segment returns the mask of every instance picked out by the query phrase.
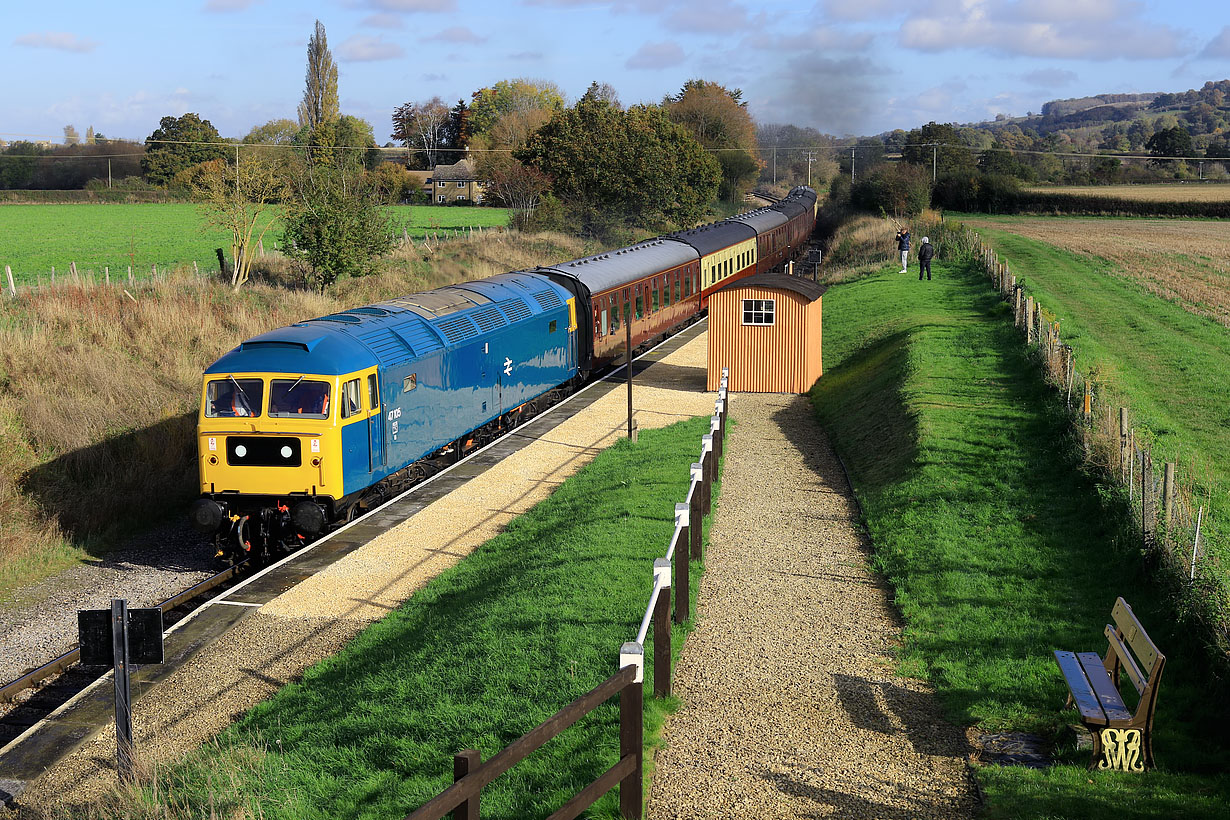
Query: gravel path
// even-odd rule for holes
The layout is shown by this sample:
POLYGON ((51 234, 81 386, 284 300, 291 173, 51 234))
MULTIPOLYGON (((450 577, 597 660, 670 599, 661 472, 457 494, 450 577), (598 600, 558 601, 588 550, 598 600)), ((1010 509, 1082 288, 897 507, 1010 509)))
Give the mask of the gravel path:
POLYGON ((921 683, 894 676, 892 651, 901 630, 884 586, 867 567, 867 546, 843 472, 802 396, 735 394, 731 400, 733 424, 728 435, 721 501, 718 505, 700 593, 698 627, 689 637, 674 679, 674 691, 685 704, 666 724, 666 748, 657 754, 649 815, 656 820, 683 818, 973 818, 976 801, 964 767, 968 751, 963 731, 944 722, 933 694, 921 683))
POLYGON ((112 597, 128 598, 129 607, 151 607, 213 574, 212 545, 188 527, 186 521, 168 524, 129 540, 104 558, 85 562, 44 580, 18 589, 0 602, 0 684, 11 682, 28 670, 44 664, 75 645, 78 637, 77 609, 109 609, 112 597))
MULTIPOLYGON (((550 494, 556 486, 625 434, 627 394, 619 388, 472 481, 436 501, 376 539, 268 603, 193 658, 134 706, 134 740, 144 763, 157 765, 173 760, 216 734, 235 718, 300 676, 307 667, 335 653, 359 632, 503 529, 507 522, 550 494)), ((672 354, 649 356, 660 360, 637 377, 633 400, 640 429, 660 427, 683 419, 713 413, 714 394, 705 392, 706 335, 702 333, 672 354)), ((90 801, 113 788, 114 726, 97 734, 33 784, 20 796, 16 819, 85 815, 90 801)))

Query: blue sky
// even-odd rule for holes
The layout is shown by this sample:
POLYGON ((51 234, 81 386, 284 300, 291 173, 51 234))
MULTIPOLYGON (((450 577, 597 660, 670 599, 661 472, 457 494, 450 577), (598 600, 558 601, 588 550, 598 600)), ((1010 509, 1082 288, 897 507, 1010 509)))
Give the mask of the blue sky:
POLYGON ((293 118, 304 87, 306 45, 316 19, 322 20, 337 64, 342 111, 371 121, 379 143, 389 140, 390 114, 397 105, 438 95, 451 103, 503 78, 551 79, 573 100, 594 80, 611 84, 625 103, 656 102, 694 76, 741 88, 756 120, 811 126, 836 135, 869 134, 936 121, 970 122, 1039 110, 1047 100, 1111 92, 1181 91, 1230 76, 1230 14, 1224 1, 1086 0, 800 0, 372 0, 334 0, 309 4, 279 0, 137 0, 114 4, 68 0, 44 4, 3 0, 0 18, 0 138, 60 138, 70 122, 84 135, 87 125, 110 137, 146 138, 163 116, 193 111, 212 122, 224 136, 240 136, 272 118, 293 118))

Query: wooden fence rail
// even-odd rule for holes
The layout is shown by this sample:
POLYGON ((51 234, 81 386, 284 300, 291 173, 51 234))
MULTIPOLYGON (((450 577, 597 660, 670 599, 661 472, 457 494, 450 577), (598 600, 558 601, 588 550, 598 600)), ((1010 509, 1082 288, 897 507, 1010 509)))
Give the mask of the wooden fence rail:
POLYGON ((680 624, 690 620, 690 562, 702 557, 702 518, 711 511, 712 491, 722 453, 729 409, 728 370, 724 368, 709 434, 702 436, 700 461, 692 464, 686 501, 675 505, 675 527, 665 555, 654 560, 650 597, 635 640, 622 644, 619 654, 619 671, 605 682, 579 698, 484 762, 478 750, 464 750, 454 755, 454 784, 410 814, 405 820, 440 820, 451 813, 455 820, 478 820, 482 789, 616 694, 620 696, 620 760, 549 816, 548 820, 572 820, 613 788, 618 787, 621 817, 632 820, 643 817, 643 709, 644 643, 652 627, 654 645, 653 668, 655 697, 671 695, 671 602, 671 586, 675 588, 673 621, 680 624))

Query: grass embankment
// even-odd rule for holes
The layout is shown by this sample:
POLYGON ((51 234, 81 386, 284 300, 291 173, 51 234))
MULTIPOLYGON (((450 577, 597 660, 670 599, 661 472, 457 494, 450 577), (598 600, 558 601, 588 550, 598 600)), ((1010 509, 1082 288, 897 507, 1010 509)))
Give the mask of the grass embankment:
MULTIPOLYGON (((392 818, 404 816, 452 783, 452 754, 469 747, 480 751, 484 760, 616 672, 620 644, 633 639, 648 600, 653 559, 664 554, 672 532, 674 504, 686 497, 690 467, 709 419, 701 418, 642 433, 636 445, 622 439, 506 530, 434 580, 399 609, 364 632, 343 653, 316 666, 183 763, 162 772, 146 791, 119 797, 101 816, 131 818, 229 817, 294 818, 392 818)), ((522 818, 547 816, 619 760, 618 701, 615 697, 483 791, 483 817, 522 818)), ((678 701, 647 698, 646 737, 659 734, 664 716, 678 701)), ((616 792, 600 800, 593 817, 619 817, 616 792)), ((652 642, 646 646, 646 693, 652 692, 652 642)), ((676 626, 672 644, 678 653, 686 628, 676 626)), ((701 566, 693 564, 692 593, 698 588, 701 566)))
POLYGON ((1230 409, 1230 343, 1225 326, 1185 309, 1185 303, 1158 298, 1139 280, 1124 277, 1118 266, 1090 255, 1080 255, 1011 233, 1013 221, 1007 221, 1003 230, 980 227, 980 232, 1025 283, 1029 291, 1060 324, 1062 338, 1073 346, 1079 370, 1094 371, 1107 394, 1130 408, 1133 424, 1147 431, 1146 441, 1152 445, 1154 462, 1175 461, 1178 465, 1180 483, 1195 488, 1191 501, 1206 508, 1201 540, 1224 566, 1230 567, 1230 529, 1225 521, 1230 513, 1230 409))
POLYGON ((445 284, 582 256, 597 248, 561 235, 512 234, 446 243, 432 254, 418 247, 396 251, 378 275, 340 282, 325 295, 255 283, 237 293, 216 280, 185 275, 144 283, 129 296, 119 287, 61 285, 0 300, 0 521, 0 602, 14 587, 106 549, 113 537, 158 518, 179 515, 197 490, 194 429, 201 374, 206 366, 242 340, 276 327, 339 310, 445 284))
MULTIPOLYGON (((100 280, 108 266, 113 277, 126 276, 130 264, 135 275, 147 276, 155 264, 160 270, 196 262, 201 270, 217 270, 216 248, 222 247, 230 257, 230 234, 209 224, 199 205, 183 203, 137 203, 133 204, 57 204, 0 206, 0 267, 10 265, 17 284, 48 283, 53 266, 59 280, 69 275, 70 262, 75 262, 81 276, 91 272, 100 280)), ((419 205, 387 207, 396 235, 404 231, 416 241, 431 233, 471 227, 507 227, 510 211, 500 208, 419 205)), ((276 249, 278 229, 276 225, 265 237, 264 245, 269 252, 276 249)))
POLYGON ((1057 765, 1050 768, 980 767, 975 772, 988 796, 988 816, 1022 818, 1222 817, 1230 794, 1224 693, 1211 684, 1200 649, 1178 630, 1161 597, 1143 574, 1138 553, 1121 534, 1124 511, 1085 474, 1064 412, 1006 318, 1007 308, 973 270, 938 264, 936 280, 922 283, 911 273, 884 272, 830 289, 825 298, 825 375, 812 392, 818 413, 847 464, 875 546, 875 564, 891 583, 906 623, 901 667, 933 682, 954 719, 985 731, 1032 730, 1056 742, 1057 765), (1160 691, 1155 748, 1161 771, 1138 775, 1086 771, 1088 751, 1077 751, 1063 725, 1075 715, 1060 712, 1067 691, 1052 657, 1053 649, 1103 650, 1102 628, 1117 595, 1125 596, 1169 659, 1160 691))

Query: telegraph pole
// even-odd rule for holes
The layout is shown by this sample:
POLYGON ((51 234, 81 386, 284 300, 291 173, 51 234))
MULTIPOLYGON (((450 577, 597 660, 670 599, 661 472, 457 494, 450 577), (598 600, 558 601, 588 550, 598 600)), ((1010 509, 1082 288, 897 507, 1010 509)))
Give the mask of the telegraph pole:
POLYGON ((808 186, 811 187, 811 166, 814 159, 814 153, 810 150, 805 153, 807 153, 808 169, 808 186))
POLYGON ((853 185, 855 177, 855 149, 853 146, 851 149, 851 181, 853 185))
POLYGON ((938 143, 932 143, 933 151, 933 185, 936 181, 937 165, 937 159, 938 143))
POLYGON ((775 186, 777 181, 776 160, 776 156, 777 148, 775 145, 773 148, 773 182, 775 186))

